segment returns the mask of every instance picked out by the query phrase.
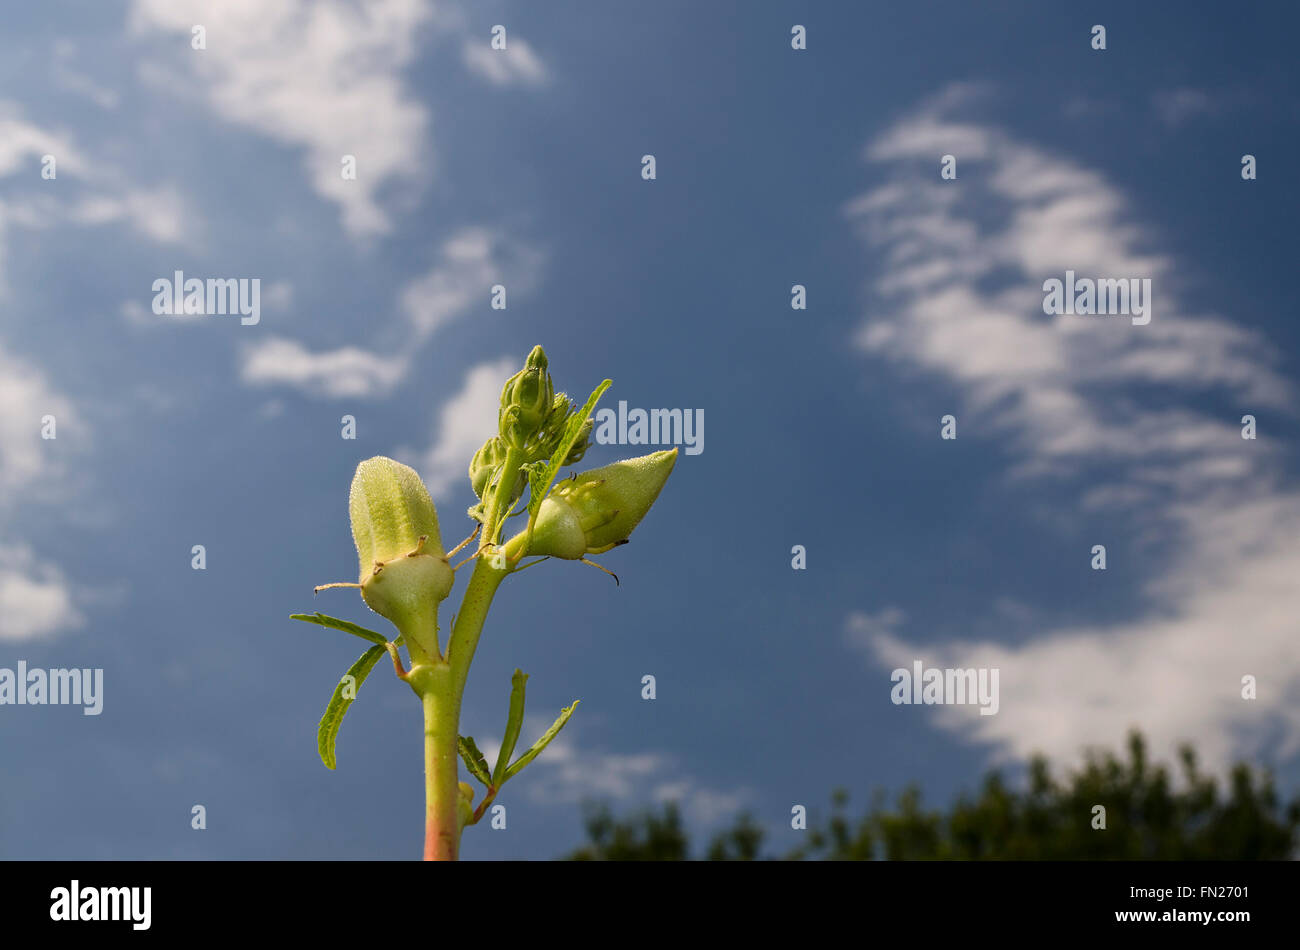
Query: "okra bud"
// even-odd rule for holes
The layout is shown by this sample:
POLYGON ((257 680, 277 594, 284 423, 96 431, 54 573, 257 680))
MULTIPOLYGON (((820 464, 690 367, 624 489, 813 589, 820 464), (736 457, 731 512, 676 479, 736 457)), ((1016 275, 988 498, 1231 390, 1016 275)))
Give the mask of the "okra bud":
POLYGON ((524 368, 507 380, 502 391, 499 414, 499 435, 508 447, 523 451, 545 426, 553 408, 555 396, 552 380, 548 370, 548 361, 542 348, 536 345, 526 360, 524 368))
POLYGON ((562 482, 542 501, 527 554, 574 560, 604 552, 625 541, 653 505, 675 464, 678 450, 672 449, 614 463, 562 482))
POLYGON ((499 437, 494 436, 488 439, 472 458, 469 467, 469 475, 475 494, 481 499, 490 485, 495 481, 506 458, 507 449, 499 437))
POLYGON ((453 572, 444 555, 436 510, 425 485, 412 468, 380 455, 359 464, 351 486, 349 505, 353 535, 359 558, 359 582, 363 599, 371 609, 393 622, 403 636, 430 655, 437 655, 437 606, 448 596, 455 580, 453 572))

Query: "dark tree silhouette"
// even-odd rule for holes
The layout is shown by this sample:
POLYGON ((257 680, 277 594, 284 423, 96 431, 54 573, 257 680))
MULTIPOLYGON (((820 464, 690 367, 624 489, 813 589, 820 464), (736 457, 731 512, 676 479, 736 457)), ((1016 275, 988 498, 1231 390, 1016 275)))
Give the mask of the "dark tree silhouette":
POLYGON ((587 805, 583 823, 590 843, 567 856, 569 860, 626 860, 667 861, 687 860, 688 854, 688 843, 677 806, 670 802, 663 807, 662 813, 647 810, 628 819, 618 820, 604 805, 587 805))
MULTIPOLYGON (((948 811, 926 810, 916 786, 904 789, 891 807, 879 792, 865 813, 854 819, 847 814, 848 792, 834 791, 829 817, 810 823, 803 846, 783 855, 765 855, 790 860, 1054 860, 1273 860, 1295 858, 1300 827, 1300 796, 1286 804, 1279 799, 1270 776, 1241 763, 1232 768, 1222 796, 1217 781, 1199 772, 1194 751, 1186 745, 1180 752, 1182 781, 1175 786, 1166 767, 1149 763, 1143 738, 1136 732, 1129 737, 1127 761, 1111 753, 1090 753, 1080 769, 1057 781, 1042 756, 1031 760, 1024 790, 1011 789, 996 771, 986 775, 977 797, 961 796, 948 811), (1105 830, 1094 828, 1097 805, 1105 807, 1105 830)), ((690 857, 689 842, 676 804, 618 819, 603 805, 588 806, 584 822, 589 843, 566 857, 577 860, 684 860, 690 857)), ((708 860, 754 860, 762 858, 763 828, 747 813, 708 843, 702 856, 708 860)))

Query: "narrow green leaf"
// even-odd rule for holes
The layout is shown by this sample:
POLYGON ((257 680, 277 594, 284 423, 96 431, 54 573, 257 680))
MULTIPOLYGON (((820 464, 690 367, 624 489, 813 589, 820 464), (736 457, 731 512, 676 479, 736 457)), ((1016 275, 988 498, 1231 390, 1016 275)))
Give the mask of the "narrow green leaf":
POLYGON ((461 757, 470 773, 486 787, 491 787, 492 781, 485 757, 477 747, 472 737, 458 736, 458 750, 461 757))
POLYGON ((289 618, 340 630, 382 646, 388 642, 388 638, 377 632, 369 630, 351 622, 335 618, 317 612, 313 614, 292 614, 289 618))
POLYGON ((592 393, 582 408, 573 413, 567 420, 564 434, 544 471, 538 480, 540 491, 534 481, 533 476, 530 471, 529 525, 530 530, 535 521, 542 502, 569 452, 577 440, 583 426, 603 394, 613 383, 607 378, 592 393))
POLYGON ((498 786, 502 783, 521 730, 525 703, 525 686, 528 676, 517 668, 512 677, 512 687, 507 724, 501 748, 492 776, 492 783, 498 786))
POLYGON ((573 704, 563 709, 557 719, 541 738, 518 760, 506 770, 502 782, 507 781, 519 772, 528 764, 553 740, 569 719, 579 702, 575 700, 573 704))
POLYGON ((335 742, 343 718, 355 698, 360 687, 378 660, 385 655, 386 649, 382 646, 372 646, 352 665, 336 687, 318 727, 318 751, 325 766, 332 770, 336 768, 335 742), (351 695, 345 696, 348 691, 351 695))

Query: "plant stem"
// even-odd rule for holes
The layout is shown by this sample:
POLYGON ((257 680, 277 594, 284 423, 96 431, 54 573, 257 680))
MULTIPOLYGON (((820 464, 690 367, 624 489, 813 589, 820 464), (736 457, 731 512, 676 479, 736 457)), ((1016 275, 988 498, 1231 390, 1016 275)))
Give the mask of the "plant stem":
POLYGON ((489 552, 479 556, 451 631, 445 661, 412 669, 407 680, 422 698, 425 729, 426 832, 424 856, 426 860, 457 860, 461 832, 458 751, 459 718, 463 694, 469 670, 486 617, 497 589, 511 570, 513 563, 507 556, 498 569, 489 552))
POLYGON ((483 532, 480 542, 480 550, 495 543, 500 524, 513 501, 513 489, 519 473, 518 469, 525 459, 523 453, 513 448, 508 450, 502 469, 502 474, 488 504, 483 523, 483 532))
POLYGON ((424 745, 426 800, 426 827, 424 860, 457 860, 461 829, 459 808, 458 755, 457 745, 459 712, 459 702, 454 693, 450 667, 443 663, 411 671, 413 685, 421 695, 424 717, 424 745))
POLYGON ((523 538, 515 539, 501 551, 505 558, 494 557, 498 552, 492 541, 503 503, 508 506, 520 457, 512 451, 508 456, 504 475, 492 498, 484 524, 485 538, 450 634, 445 659, 412 667, 407 680, 422 700, 425 732, 426 828, 424 860, 457 860, 461 830, 458 751, 459 717, 464 689, 479 637, 497 589, 515 565, 511 556, 522 548, 523 538))
POLYGON ((492 550, 479 555, 449 638, 447 656, 451 669, 453 695, 458 709, 470 667, 487 614, 497 590, 512 566, 508 558, 501 559, 502 567, 493 567, 492 550))

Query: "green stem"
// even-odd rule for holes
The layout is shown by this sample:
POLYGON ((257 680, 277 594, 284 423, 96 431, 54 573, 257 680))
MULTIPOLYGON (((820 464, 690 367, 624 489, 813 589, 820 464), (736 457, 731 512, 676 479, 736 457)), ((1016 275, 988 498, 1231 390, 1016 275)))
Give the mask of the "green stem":
POLYGON ((443 658, 439 649, 438 634, 438 623, 439 603, 431 602, 407 617, 404 624, 397 625, 400 633, 410 655, 412 667, 441 662, 443 658))
POLYGON ((413 669, 408 680, 421 697, 424 716, 424 743, 426 802, 426 830, 424 860, 457 860, 461 830, 457 748, 459 711, 459 701, 452 687, 451 669, 445 663, 413 669))
MULTIPOLYGON (((468 673, 482 629, 497 589, 515 565, 512 556, 522 549, 522 539, 514 539, 502 550, 494 545, 502 514, 508 509, 522 454, 512 450, 507 455, 503 475, 487 509, 483 543, 449 638, 445 658, 423 663, 414 662, 407 681, 422 699, 425 733, 426 832, 424 856, 426 860, 457 860, 462 827, 458 753, 459 716, 468 673)), ((436 617, 435 613, 433 645, 436 654, 436 617)))
POLYGON ((478 557, 449 638, 447 659, 450 666, 455 700, 458 706, 488 611, 497 590, 504 579, 510 572, 512 565, 508 557, 497 558, 498 549, 494 547, 481 553, 478 557), (494 561, 501 563, 500 567, 494 566, 494 561))
POLYGON ((468 673, 487 614, 497 589, 511 571, 512 563, 508 557, 494 568, 493 547, 478 557, 449 638, 446 661, 413 668, 407 680, 422 699, 425 727, 426 832, 424 856, 426 860, 455 860, 458 855, 461 829, 458 753, 459 717, 468 673))
POLYGON ((480 550, 495 543, 500 525, 509 509, 513 499, 513 489, 519 473, 519 468, 524 460, 524 453, 513 448, 508 450, 503 465, 501 477, 488 505, 483 523, 483 533, 480 544, 480 550))

